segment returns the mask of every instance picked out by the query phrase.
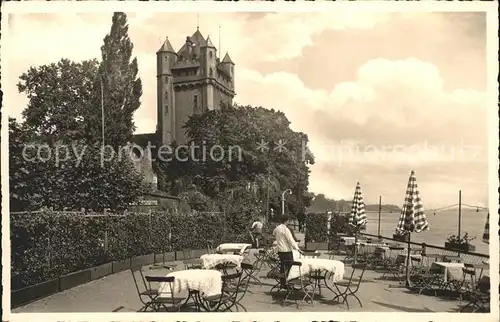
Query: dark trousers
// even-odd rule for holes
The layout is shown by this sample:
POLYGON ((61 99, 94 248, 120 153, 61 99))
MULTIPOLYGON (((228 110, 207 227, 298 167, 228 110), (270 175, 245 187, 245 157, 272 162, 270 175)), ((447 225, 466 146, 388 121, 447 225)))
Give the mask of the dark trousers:
MULTIPOLYGON (((280 274, 285 274, 290 267, 289 264, 286 267, 285 265, 285 261, 293 261, 293 253, 291 252, 278 252, 278 254, 280 262, 280 274)), ((280 278, 280 282, 281 286, 284 286, 286 283, 286 278, 280 278)))

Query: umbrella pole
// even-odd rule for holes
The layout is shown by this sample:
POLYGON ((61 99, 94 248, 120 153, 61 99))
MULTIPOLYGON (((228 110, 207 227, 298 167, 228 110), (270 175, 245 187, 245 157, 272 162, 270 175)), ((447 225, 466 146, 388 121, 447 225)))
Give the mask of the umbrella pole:
POLYGON ((406 287, 409 287, 410 285, 410 276, 409 272, 410 258, 411 237, 411 233, 408 233, 408 237, 407 256, 406 263, 405 280, 406 280, 405 283, 406 287))
POLYGON ((357 253, 358 243, 357 245, 358 237, 358 233, 356 230, 355 234, 354 249, 354 264, 357 264, 357 253))

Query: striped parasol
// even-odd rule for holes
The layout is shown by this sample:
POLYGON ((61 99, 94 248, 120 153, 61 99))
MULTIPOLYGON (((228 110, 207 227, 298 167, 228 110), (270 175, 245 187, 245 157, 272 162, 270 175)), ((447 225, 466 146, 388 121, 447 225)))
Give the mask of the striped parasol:
POLYGON ((485 225, 485 226, 482 239, 483 242, 489 244, 489 214, 488 212, 487 219, 485 225))
POLYGON ((422 202, 420 198, 417 184, 414 171, 411 171, 410 177, 408 182, 405 201, 403 207, 396 230, 396 233, 403 234, 409 232, 416 232, 418 233, 429 229, 429 225, 426 218, 422 202))
POLYGON ((349 218, 349 224, 361 228, 365 228, 367 221, 365 210, 365 206, 362 192, 359 181, 356 186, 349 218))
POLYGON ((407 242, 408 242, 406 254, 407 257, 406 262, 406 286, 410 287, 410 277, 409 270, 411 246, 410 237, 412 232, 416 232, 418 233, 429 229, 429 225, 426 218, 422 202, 420 198, 414 171, 412 169, 407 187, 405 200, 396 230, 396 234, 408 234, 407 242))

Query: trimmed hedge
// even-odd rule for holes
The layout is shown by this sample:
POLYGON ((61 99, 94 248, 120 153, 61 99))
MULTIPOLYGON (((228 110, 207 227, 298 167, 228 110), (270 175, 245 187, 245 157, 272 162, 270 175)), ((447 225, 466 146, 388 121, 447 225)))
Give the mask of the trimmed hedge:
POLYGON ((332 237, 338 234, 345 234, 352 235, 353 231, 351 226, 349 226, 348 217, 343 215, 337 214, 332 214, 330 221, 330 231, 328 231, 328 213, 311 213, 306 216, 305 224, 306 222, 306 233, 305 238, 306 242, 329 242, 332 237))
POLYGON ((187 249, 203 249, 207 247, 207 240, 213 240, 216 244, 224 242, 234 242, 233 238, 243 232, 235 232, 225 225, 225 215, 221 213, 192 213, 188 214, 171 212, 140 213, 121 216, 109 214, 86 214, 71 212, 46 212, 10 215, 11 231, 11 286, 13 290, 40 283, 69 273, 114 261, 119 261, 137 256, 187 249))
POLYGON ((306 215, 305 221, 306 227, 305 242, 328 242, 329 238, 328 233, 328 213, 310 213, 306 215))

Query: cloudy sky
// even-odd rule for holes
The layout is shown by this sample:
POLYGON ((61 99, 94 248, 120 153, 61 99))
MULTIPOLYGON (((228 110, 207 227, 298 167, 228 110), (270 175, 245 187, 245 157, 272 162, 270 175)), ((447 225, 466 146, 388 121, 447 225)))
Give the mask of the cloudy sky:
MULTIPOLYGON (((340 13, 203 13, 199 15, 200 31, 219 47, 217 26, 221 26, 221 52, 228 51, 236 65, 236 102, 280 110, 286 113, 294 129, 309 134, 311 149, 318 159, 311 172, 310 190, 330 197, 351 199, 357 180, 361 183, 366 201, 376 203, 380 194, 385 203, 402 204, 410 169, 415 170, 424 205, 428 208, 458 203, 458 190, 462 189, 463 203, 476 205, 487 204, 488 190, 486 80, 486 21, 484 13, 340 13)), ((26 103, 26 99, 15 87, 18 76, 31 66, 55 62, 64 57, 74 60, 99 58, 102 39, 109 30, 112 14, 66 14, 9 15, 8 22, 10 51, 2 56, 8 61, 8 80, 4 87, 13 116, 19 116, 26 103)), ((155 54, 167 35, 176 51, 196 29, 197 13, 156 14, 152 15, 128 13, 130 27, 129 32, 139 64, 144 93, 141 107, 135 115, 137 133, 154 132, 156 123, 156 89, 155 54)))

